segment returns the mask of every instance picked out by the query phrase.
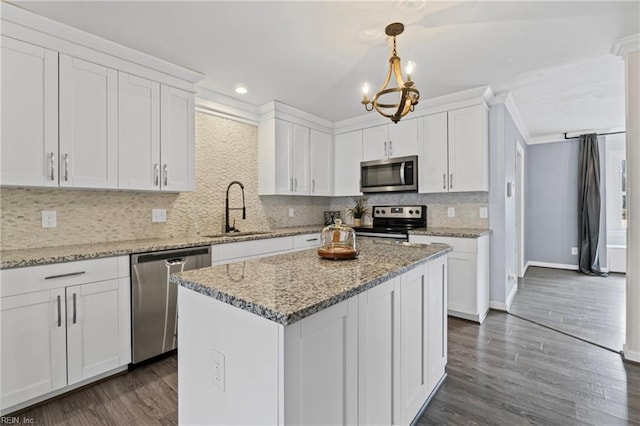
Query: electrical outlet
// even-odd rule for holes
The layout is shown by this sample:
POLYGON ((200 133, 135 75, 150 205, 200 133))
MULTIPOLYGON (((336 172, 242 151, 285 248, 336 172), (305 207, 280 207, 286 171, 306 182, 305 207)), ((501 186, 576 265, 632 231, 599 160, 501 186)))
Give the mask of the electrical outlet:
POLYGON ((479 212, 479 217, 482 218, 488 218, 488 208, 486 207, 480 207, 479 212))
POLYGON ((455 217, 455 208, 453 207, 448 207, 447 214, 447 216, 451 218, 455 217))
POLYGON ((578 253, 578 247, 572 247, 571 249, 571 253, 572 255, 576 255, 577 257, 578 253))
POLYGON ((294 217, 294 208, 289 208, 289 217, 292 218, 294 217))
POLYGON ((42 228, 53 228, 57 226, 57 216, 56 211, 41 211, 42 228))
POLYGON ((213 384, 224 392, 225 390, 225 359, 224 355, 214 349, 213 348, 212 359, 212 378, 213 384))
POLYGON ((166 210, 164 209, 152 209, 152 222, 166 222, 166 210))

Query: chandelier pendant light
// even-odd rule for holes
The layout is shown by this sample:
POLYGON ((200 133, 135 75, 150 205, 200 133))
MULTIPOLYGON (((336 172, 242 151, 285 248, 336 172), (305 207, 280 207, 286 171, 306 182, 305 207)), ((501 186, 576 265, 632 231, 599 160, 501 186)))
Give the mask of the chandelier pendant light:
POLYGON ((410 112, 414 111, 419 99, 419 92, 411 78, 411 74, 413 71, 413 63, 409 61, 406 68, 407 76, 406 83, 403 79, 401 71, 401 60, 396 51, 396 36, 401 34, 404 30, 404 25, 401 23, 391 23, 386 27, 385 32, 389 37, 393 37, 393 50, 392 55, 389 60, 389 69, 384 83, 379 91, 374 95, 372 99, 368 98, 369 85, 366 82, 363 88, 363 99, 361 102, 367 111, 371 111, 374 109, 383 116, 389 118, 395 123, 410 112), (397 87, 387 87, 391 81, 394 76, 397 87))

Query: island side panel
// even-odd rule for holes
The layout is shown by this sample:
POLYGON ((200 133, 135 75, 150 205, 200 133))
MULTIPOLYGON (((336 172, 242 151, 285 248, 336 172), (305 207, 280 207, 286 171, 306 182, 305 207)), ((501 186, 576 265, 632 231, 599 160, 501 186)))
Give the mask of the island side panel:
POLYGON ((180 286, 178 290, 178 345, 179 349, 178 366, 178 399, 179 423, 186 425, 204 424, 211 425, 242 424, 283 424, 278 415, 280 394, 279 377, 279 357, 283 326, 215 299, 180 286))

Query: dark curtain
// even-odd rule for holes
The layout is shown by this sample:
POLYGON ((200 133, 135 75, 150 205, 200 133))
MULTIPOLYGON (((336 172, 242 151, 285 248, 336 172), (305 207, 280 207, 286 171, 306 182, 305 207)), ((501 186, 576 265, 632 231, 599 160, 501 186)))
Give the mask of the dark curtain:
POLYGON ((578 182, 579 188, 578 202, 579 250, 579 268, 581 272, 590 275, 607 276, 600 269, 598 246, 599 246, 601 201, 600 190, 600 165, 597 134, 580 135, 579 158, 579 177, 578 182))

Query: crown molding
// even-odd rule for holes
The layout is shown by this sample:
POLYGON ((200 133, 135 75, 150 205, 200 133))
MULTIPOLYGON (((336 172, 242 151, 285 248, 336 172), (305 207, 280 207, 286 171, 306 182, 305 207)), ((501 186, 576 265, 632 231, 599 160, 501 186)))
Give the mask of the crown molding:
POLYGON ((255 105, 200 87, 196 87, 196 95, 195 104, 196 108, 202 112, 245 123, 254 125, 258 124, 260 117, 259 108, 255 105))
POLYGON ((275 118, 281 119, 287 121, 324 132, 334 134, 334 123, 325 119, 311 114, 278 101, 274 100, 260 106, 259 108, 259 121, 263 121, 275 118))
MULTIPOLYGON (((145 74, 150 70, 154 70, 180 80, 189 82, 192 90, 194 84, 204 78, 204 74, 200 73, 116 43, 89 33, 41 16, 4 1, 0 1, 0 15, 2 23, 2 34, 67 54, 100 63, 135 74, 145 74)), ((179 82, 170 80, 166 82, 189 91, 189 87, 180 87, 179 82)), ((158 75, 152 77, 161 80, 158 75)))
POLYGON ((506 91, 496 94, 490 104, 491 106, 503 104, 511 116, 517 128, 524 140, 525 144, 529 145, 531 137, 527 128, 521 116, 513 98, 511 92, 506 91))
POLYGON ((630 36, 625 37, 615 40, 610 52, 614 55, 624 57, 632 53, 640 52, 640 34, 635 34, 630 36))

